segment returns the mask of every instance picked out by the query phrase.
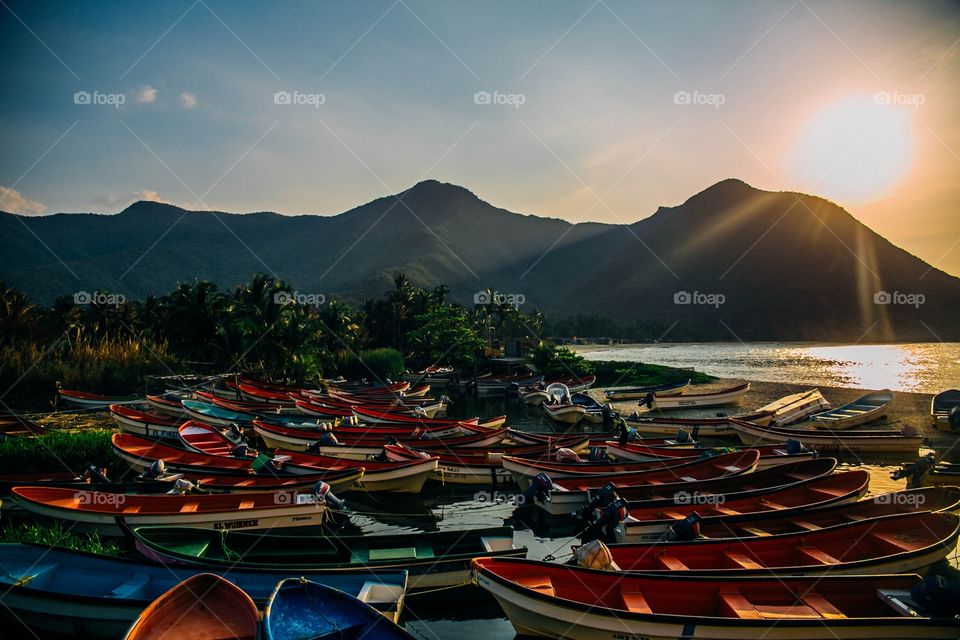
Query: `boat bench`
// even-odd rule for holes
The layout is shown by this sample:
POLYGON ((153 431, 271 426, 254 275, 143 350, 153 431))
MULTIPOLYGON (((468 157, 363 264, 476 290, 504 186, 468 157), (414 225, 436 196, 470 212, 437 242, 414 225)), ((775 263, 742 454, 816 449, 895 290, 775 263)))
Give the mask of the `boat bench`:
POLYGON ((724 552, 724 556, 731 562, 734 568, 753 569, 763 569, 764 567, 745 554, 731 551, 724 552))
POLYGON ((512 581, 519 585, 545 595, 552 597, 556 595, 552 582, 549 576, 534 576, 524 576, 516 578, 512 581))
POLYGON ((838 610, 821 595, 815 592, 807 593, 798 604, 788 605, 755 604, 750 602, 737 590, 731 591, 722 591, 718 594, 720 605, 721 613, 727 616, 742 619, 841 619, 847 617, 838 610))
POLYGON ((892 537, 888 534, 880 532, 871 532, 868 536, 872 543, 876 544, 883 549, 888 550, 891 554, 896 553, 900 553, 910 551, 913 547, 909 544, 892 537))
POLYGON ((670 554, 665 551, 663 551, 655 555, 655 560, 662 568, 674 571, 685 571, 689 569, 681 560, 670 554))
POLYGON ((649 614, 653 613, 642 592, 636 591, 628 591, 621 588, 620 595, 623 601, 625 610, 636 613, 644 613, 649 614))
POLYGON ((798 555, 802 558, 806 558, 825 565, 840 564, 842 561, 813 546, 798 546, 796 548, 798 555))

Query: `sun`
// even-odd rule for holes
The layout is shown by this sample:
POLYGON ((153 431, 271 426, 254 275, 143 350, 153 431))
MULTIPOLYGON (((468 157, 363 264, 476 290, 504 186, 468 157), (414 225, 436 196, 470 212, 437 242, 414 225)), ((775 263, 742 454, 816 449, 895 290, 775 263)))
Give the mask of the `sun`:
POLYGON ((851 96, 830 104, 813 115, 801 128, 787 158, 787 168, 792 179, 802 184, 805 190, 842 202, 864 202, 880 198, 902 179, 910 167, 916 143, 912 129, 912 119, 916 107, 902 103, 889 94, 882 92, 871 96, 851 96))

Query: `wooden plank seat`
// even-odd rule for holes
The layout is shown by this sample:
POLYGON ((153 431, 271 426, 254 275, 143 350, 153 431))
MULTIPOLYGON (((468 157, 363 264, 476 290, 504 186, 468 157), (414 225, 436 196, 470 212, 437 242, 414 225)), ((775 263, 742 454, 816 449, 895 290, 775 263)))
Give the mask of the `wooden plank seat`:
POLYGON ((196 512, 200 504, 196 502, 187 502, 180 508, 180 512, 183 513, 196 512))
POLYGON ((519 585, 552 597, 556 595, 552 582, 549 576, 542 576, 533 575, 529 576, 522 576, 514 579, 514 582, 519 585))
POLYGON ((802 558, 808 559, 824 565, 833 564, 840 564, 842 561, 813 546, 800 546, 796 548, 798 555, 802 558))
POLYGON ((840 611, 821 594, 815 591, 804 594, 802 599, 804 604, 812 608, 816 611, 823 617, 827 619, 842 619, 848 617, 840 611))
POLYGON ((632 612, 641 613, 652 614, 653 612, 646 600, 642 592, 636 591, 628 591, 621 588, 620 595, 623 600, 625 609, 632 612))
POLYGON ((899 553, 909 551, 916 549, 920 545, 915 545, 903 540, 900 540, 887 533, 874 531, 869 534, 870 539, 875 543, 881 544, 882 548, 888 549, 892 553, 899 553))
POLYGON ((662 551, 655 556, 655 560, 665 569, 676 571, 685 571, 689 569, 682 561, 665 551, 662 551))
POLYGON ((765 619, 824 619, 823 615, 814 608, 806 604, 781 605, 755 604, 750 602, 737 590, 723 591, 718 594, 721 612, 729 617, 758 620, 765 619))
POLYGON ((807 521, 797 518, 789 521, 796 526, 809 531, 816 531, 821 529, 821 527, 807 521))
POLYGON ((736 567, 740 567, 746 569, 763 569, 764 567, 756 562, 745 554, 732 551, 728 551, 723 555, 736 567))
POLYGON ((131 514, 138 513, 142 510, 140 505, 130 505, 123 508, 123 513, 127 514, 131 514))

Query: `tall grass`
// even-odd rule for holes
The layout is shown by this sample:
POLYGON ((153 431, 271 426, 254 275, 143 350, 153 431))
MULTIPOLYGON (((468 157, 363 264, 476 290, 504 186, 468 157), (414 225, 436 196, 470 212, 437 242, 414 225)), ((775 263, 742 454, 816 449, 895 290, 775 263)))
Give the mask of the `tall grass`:
POLYGON ((11 438, 0 441, 0 458, 3 462, 4 472, 55 471, 70 471, 80 474, 88 462, 107 468, 109 477, 114 480, 127 471, 127 467, 113 454, 111 442, 111 431, 106 429, 85 429, 78 431, 55 431, 33 438, 11 438))
POLYGON ((0 531, 0 542, 7 543, 29 543, 49 547, 56 547, 85 552, 114 556, 121 556, 123 549, 117 542, 101 539, 98 534, 80 534, 71 532, 65 529, 60 521, 56 521, 49 525, 43 525, 31 522, 19 523, 6 523, 0 531))

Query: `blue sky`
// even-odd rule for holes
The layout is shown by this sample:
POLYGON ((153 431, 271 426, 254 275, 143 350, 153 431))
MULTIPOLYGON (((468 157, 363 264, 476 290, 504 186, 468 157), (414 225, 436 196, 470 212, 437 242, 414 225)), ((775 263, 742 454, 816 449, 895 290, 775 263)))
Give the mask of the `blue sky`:
POLYGON ((81 211, 116 212, 137 198, 157 199, 195 208, 333 214, 429 177, 464 185, 486 200, 515 211, 578 220, 633 222, 731 175, 761 188, 810 191, 836 200, 880 233, 947 271, 960 274, 960 137, 958 89, 960 23, 956 4, 860 2, 288 2, 40 3, 3 1, 0 24, 4 100, 0 110, 0 209, 32 214, 81 211), (105 104, 75 104, 76 93, 85 93, 105 104), (276 104, 276 92, 288 92, 297 104, 276 104), (876 107, 878 93, 894 103, 876 107))

